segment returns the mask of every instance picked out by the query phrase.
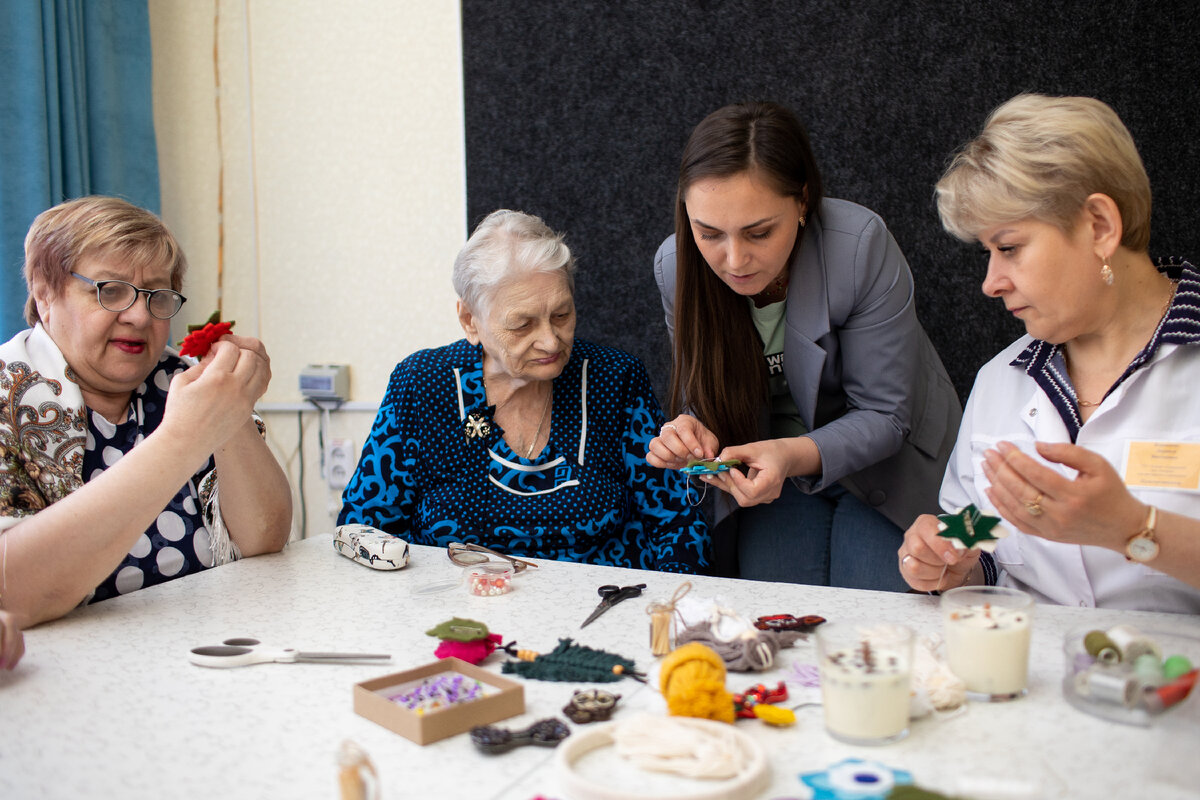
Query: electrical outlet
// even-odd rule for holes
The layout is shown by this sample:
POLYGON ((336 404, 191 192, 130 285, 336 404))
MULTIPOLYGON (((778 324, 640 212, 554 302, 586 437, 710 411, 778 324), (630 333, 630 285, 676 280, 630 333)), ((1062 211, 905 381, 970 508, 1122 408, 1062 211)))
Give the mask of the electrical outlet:
POLYGON ((339 489, 344 488, 348 483, 356 467, 356 455, 352 439, 346 438, 330 438, 328 442, 327 451, 325 455, 325 477, 330 488, 339 489))

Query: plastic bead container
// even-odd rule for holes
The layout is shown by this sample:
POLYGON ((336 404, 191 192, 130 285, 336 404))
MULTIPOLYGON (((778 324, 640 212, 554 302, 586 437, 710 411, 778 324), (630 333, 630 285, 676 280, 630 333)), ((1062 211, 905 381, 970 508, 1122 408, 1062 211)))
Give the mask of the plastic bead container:
POLYGON ((473 595, 480 596, 496 596, 506 594, 511 591, 514 574, 513 568, 509 565, 492 562, 488 562, 466 568, 464 572, 468 592, 473 595))
POLYGON ((1064 672, 1062 686, 1064 697, 1075 708, 1097 717, 1125 724, 1147 727, 1181 707, 1197 702, 1195 689, 1163 690, 1174 702, 1156 712, 1153 698, 1148 706, 1145 698, 1146 688, 1154 683, 1169 684, 1171 680, 1160 675, 1157 680, 1147 674, 1146 668, 1150 662, 1160 664, 1172 656, 1183 656, 1196 666, 1200 666, 1200 634, 1152 628, 1138 628, 1137 648, 1139 653, 1146 642, 1152 642, 1159 652, 1114 662, 1089 653, 1084 639, 1096 628, 1082 627, 1071 631, 1063 638, 1064 672))

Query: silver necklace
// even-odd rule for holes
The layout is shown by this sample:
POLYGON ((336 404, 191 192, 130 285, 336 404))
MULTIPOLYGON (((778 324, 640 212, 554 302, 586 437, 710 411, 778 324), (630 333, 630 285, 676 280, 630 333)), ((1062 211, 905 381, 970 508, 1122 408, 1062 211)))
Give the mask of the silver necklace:
POLYGON ((534 436, 530 442, 525 457, 530 459, 533 449, 539 438, 547 416, 553 391, 552 388, 548 391, 539 423, 534 436))

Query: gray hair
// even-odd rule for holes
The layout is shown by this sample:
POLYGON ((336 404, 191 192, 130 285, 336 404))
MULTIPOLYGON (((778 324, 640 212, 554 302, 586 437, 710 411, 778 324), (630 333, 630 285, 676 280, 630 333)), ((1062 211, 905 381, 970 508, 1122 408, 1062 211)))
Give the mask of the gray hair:
POLYGON ((575 261, 561 234, 551 230, 541 218, 518 211, 502 209, 491 213, 478 225, 455 259, 452 275, 453 286, 460 299, 472 310, 481 311, 497 288, 531 274, 562 272, 573 295, 575 261))
POLYGON ((1135 252, 1145 252, 1149 246, 1151 197, 1149 181, 1131 135, 1112 108, 1102 102, 1089 97, 1056 97, 1023 93, 998 106, 990 115, 980 135, 962 147, 936 186, 938 210, 946 231, 968 242, 993 225, 1029 218, 1051 223, 1069 234, 1089 194, 1102 193, 1113 199, 1120 211, 1123 225, 1122 245, 1135 252))

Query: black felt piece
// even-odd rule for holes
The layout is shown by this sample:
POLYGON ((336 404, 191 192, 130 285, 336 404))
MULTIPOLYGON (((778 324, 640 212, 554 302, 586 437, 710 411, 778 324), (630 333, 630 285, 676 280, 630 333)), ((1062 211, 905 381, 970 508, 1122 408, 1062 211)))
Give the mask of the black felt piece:
POLYGON ((577 292, 580 336, 631 351, 645 360, 661 400, 665 395, 670 363, 661 306, 650 271, 655 248, 672 231, 674 186, 681 149, 693 125, 725 103, 764 98, 792 106, 809 128, 829 195, 856 201, 882 214, 908 258, 916 279, 918 312, 964 399, 978 367, 1024 330, 997 302, 980 294, 985 262, 977 247, 959 243, 941 230, 931 192, 952 151, 978 131, 990 109, 1020 91, 1093 95, 1114 106, 1137 140, 1154 189, 1152 254, 1200 258, 1200 235, 1194 211, 1200 192, 1200 16, 1190 2, 1035 1, 969 2, 786 0, 619 0, 556 2, 521 0, 462 0, 468 207, 468 228, 497 207, 517 208, 540 215, 556 230, 564 230, 581 264, 577 292))

